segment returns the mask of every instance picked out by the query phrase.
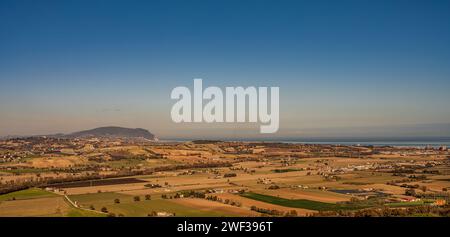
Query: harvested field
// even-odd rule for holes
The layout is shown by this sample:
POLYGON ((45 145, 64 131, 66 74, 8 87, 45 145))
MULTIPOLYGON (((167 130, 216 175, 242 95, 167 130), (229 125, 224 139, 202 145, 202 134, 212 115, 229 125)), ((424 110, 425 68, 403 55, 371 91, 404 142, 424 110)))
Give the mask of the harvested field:
POLYGON ((181 199, 171 200, 172 202, 196 209, 196 210, 209 211, 220 212, 226 214, 225 216, 259 216, 260 214, 247 209, 236 207, 213 201, 205 200, 206 199, 190 198, 183 198, 181 199))
POLYGON ((73 156, 61 156, 59 157, 53 157, 35 158, 29 161, 28 163, 31 167, 38 168, 63 168, 72 167, 72 166, 85 164, 87 161, 87 159, 83 157, 73 156))
POLYGON ((282 206, 277 205, 252 199, 251 199, 237 195, 226 193, 222 193, 224 194, 220 194, 214 195, 219 197, 224 200, 227 199, 237 202, 241 203, 243 208, 245 208, 249 209, 253 206, 255 206, 259 208, 262 208, 272 210, 277 210, 281 211, 286 212, 293 210, 297 212, 299 216, 305 216, 312 213, 317 212, 313 210, 309 210, 301 208, 294 208, 282 206))
POLYGON ((66 202, 62 196, 57 197, 37 198, 24 200, 4 201, 0 203, 0 216, 63 216, 71 210, 71 207, 66 202))

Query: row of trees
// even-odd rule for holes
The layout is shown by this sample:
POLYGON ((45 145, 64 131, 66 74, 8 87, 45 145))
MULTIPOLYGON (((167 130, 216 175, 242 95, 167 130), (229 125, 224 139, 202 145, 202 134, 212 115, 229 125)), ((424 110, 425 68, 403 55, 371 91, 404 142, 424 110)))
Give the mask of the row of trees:
POLYGON ((355 217, 396 217, 419 216, 433 216, 450 217, 450 206, 448 205, 443 207, 433 206, 422 206, 403 208, 391 208, 387 207, 381 208, 376 208, 366 209, 355 211, 340 210, 338 211, 320 211, 317 213, 312 214, 312 216, 322 217, 325 216, 332 216, 355 217))
POLYGON ((264 215, 277 216, 294 217, 298 216, 298 214, 296 210, 293 210, 285 212, 273 209, 271 209, 259 208, 255 206, 251 206, 251 210, 254 211, 261 213, 264 215))
MULTIPOLYGON (((141 200, 140 196, 134 196, 133 199, 136 203, 137 202, 141 201, 141 200)), ((120 204, 121 202, 119 198, 115 198, 117 199, 114 199, 114 203, 116 204, 120 204)), ((145 198, 145 200, 151 200, 151 195, 148 195, 148 194, 144 196, 145 198)))

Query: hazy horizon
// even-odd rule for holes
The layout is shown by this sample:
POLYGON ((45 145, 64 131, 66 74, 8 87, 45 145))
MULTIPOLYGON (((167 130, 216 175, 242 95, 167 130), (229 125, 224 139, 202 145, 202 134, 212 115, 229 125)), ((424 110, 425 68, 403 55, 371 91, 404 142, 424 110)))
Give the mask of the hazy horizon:
MULTIPOLYGON (((310 128, 285 131, 283 130, 276 134, 260 134, 254 129, 248 128, 256 125, 252 124, 251 126, 243 124, 244 128, 240 128, 232 129, 223 127, 224 130, 219 132, 220 135, 209 134, 205 135, 201 135, 201 129, 208 130, 212 128, 190 129, 184 129, 178 132, 170 133, 166 133, 154 132, 161 130, 149 128, 144 128, 155 135, 162 140, 188 140, 207 139, 230 140, 255 140, 292 141, 304 139, 309 141, 358 140, 401 141, 416 140, 437 140, 450 138, 450 124, 428 124, 376 127, 359 127, 353 128, 349 127, 319 128, 310 128)), ((44 133, 35 133, 13 134, 1 135, 0 137, 29 136, 40 136, 45 135, 68 134, 98 127, 89 127, 87 128, 81 128, 77 130, 63 130, 44 133)), ((122 127, 119 125, 105 125, 100 127, 122 127)), ((143 128, 131 126, 127 128, 143 128)))

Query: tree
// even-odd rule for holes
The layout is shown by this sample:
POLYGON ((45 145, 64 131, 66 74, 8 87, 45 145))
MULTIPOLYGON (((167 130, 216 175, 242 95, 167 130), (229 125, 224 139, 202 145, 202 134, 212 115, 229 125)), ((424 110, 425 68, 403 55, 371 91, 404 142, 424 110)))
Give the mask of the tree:
POLYGON ((295 217, 299 215, 297 214, 296 210, 292 210, 288 212, 286 212, 285 216, 288 217, 295 217))
POLYGON ((116 198, 114 201, 114 203, 119 204, 120 203, 120 199, 116 198))
POLYGON ((102 207, 101 210, 101 212, 108 213, 108 211, 106 207, 102 207))
POLYGON ((405 191, 405 195, 410 196, 415 196, 416 194, 415 189, 406 189, 405 191))
POLYGON ((235 177, 238 175, 235 173, 226 173, 226 175, 225 173, 223 177, 226 178, 231 177, 235 177))
POLYGON ((359 199, 355 197, 351 197, 350 200, 351 203, 355 203, 359 201, 359 199))
POLYGON ((277 185, 271 185, 271 187, 270 185, 268 189, 277 189, 281 188, 277 185))
POLYGON ((145 200, 151 200, 151 196, 147 194, 146 196, 145 194, 145 200))
POLYGON ((108 213, 108 215, 106 216, 111 217, 115 217, 117 216, 113 213, 108 213))
POLYGON ((424 192, 428 191, 427 190, 427 187, 425 186, 421 186, 421 190, 424 192))
POLYGON ((90 210, 95 210, 95 207, 92 205, 90 205, 90 210))
POLYGON ((134 199, 135 202, 140 201, 140 197, 139 196, 135 196, 134 199))

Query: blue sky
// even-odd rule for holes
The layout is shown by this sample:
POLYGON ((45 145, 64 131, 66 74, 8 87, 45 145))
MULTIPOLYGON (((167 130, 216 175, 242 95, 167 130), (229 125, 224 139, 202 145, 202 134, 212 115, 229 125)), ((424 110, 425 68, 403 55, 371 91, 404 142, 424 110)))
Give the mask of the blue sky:
POLYGON ((433 124, 447 126, 450 122, 450 44, 450 1, 364 1, 122 1, 40 1, 2 0, 0 4, 0 135, 17 134, 39 134, 74 131, 98 126, 111 125, 146 128, 163 137, 249 136, 254 127, 248 124, 231 126, 192 124, 172 124, 170 117, 170 92, 173 87, 182 85, 192 87, 192 78, 203 78, 205 86, 280 86, 280 132, 273 136, 327 136, 331 130, 334 136, 359 136, 446 135, 447 130, 434 129, 432 133, 421 129, 406 134, 403 128, 433 124), (383 128, 384 133, 373 133, 378 128, 383 128))

